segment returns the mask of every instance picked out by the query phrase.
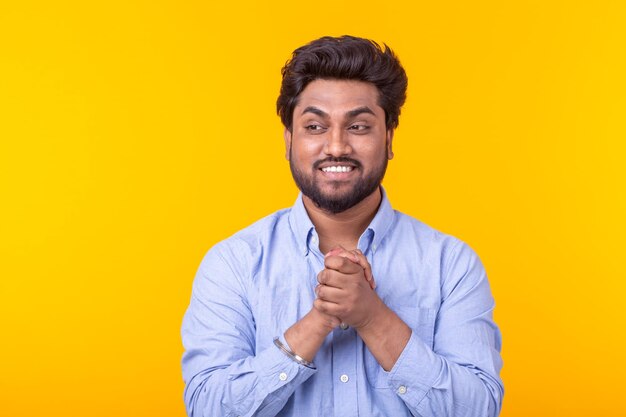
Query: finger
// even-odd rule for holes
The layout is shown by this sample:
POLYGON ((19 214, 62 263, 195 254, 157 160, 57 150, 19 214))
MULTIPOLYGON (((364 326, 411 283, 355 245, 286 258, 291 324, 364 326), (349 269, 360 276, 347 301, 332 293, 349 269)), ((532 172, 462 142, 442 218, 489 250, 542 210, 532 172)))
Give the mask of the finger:
POLYGON ((362 252, 358 248, 350 251, 345 250, 342 246, 339 245, 330 250, 326 255, 326 257, 331 256, 337 256, 344 257, 359 265, 364 269, 365 277, 372 290, 376 288, 376 284, 369 262, 362 252))
POLYGON ((313 302, 314 307, 322 313, 337 318, 338 322, 336 325, 339 325, 340 321, 336 314, 338 310, 338 305, 334 303, 317 298, 313 302))
POLYGON ((355 254, 342 247, 341 245, 337 245, 332 249, 325 255, 325 258, 331 256, 339 256, 347 258, 356 263, 357 261, 355 254))
MULTIPOLYGON (((351 283, 355 281, 355 275, 359 273, 363 273, 363 269, 359 265, 352 263, 357 269, 358 267, 357 273, 348 273, 333 269, 328 268, 324 269, 318 273, 317 278, 318 283, 322 285, 342 289, 351 283)), ((362 276, 357 279, 363 279, 362 276)), ((351 263, 350 261, 346 260, 346 262, 351 263)))
MULTIPOLYGON (((330 287, 341 289, 345 288, 353 279, 350 274, 331 269, 326 268, 318 273, 318 283, 325 286, 330 287)), ((360 271, 362 271, 361 267, 357 265, 360 271)))
POLYGON ((363 267, 366 279, 369 282, 372 289, 375 289, 376 287, 375 279, 374 279, 370 263, 362 252, 357 248, 354 252, 358 260, 359 265, 363 267))
POLYGON ((322 285, 328 285, 331 279, 330 273, 331 271, 327 269, 324 269, 318 273, 317 278, 318 283, 322 285))
POLYGON ((353 274, 361 272, 363 269, 360 265, 350 260, 345 257, 339 256, 329 256, 325 258, 324 263, 326 268, 334 270, 341 272, 345 274, 353 274))
POLYGON ((357 263, 364 269, 366 280, 370 283, 370 287, 374 290, 376 287, 375 279, 374 279, 370 263, 365 256, 358 248, 352 251, 357 259, 357 263))
POLYGON ((356 263, 360 265, 364 270, 370 270, 370 266, 368 261, 366 257, 364 256, 360 250, 356 249, 350 252, 354 257, 356 263))
POLYGON ((346 298, 344 290, 337 288, 325 285, 318 285, 315 291, 318 299, 334 303, 339 303, 346 298))
POLYGON ((336 256, 341 253, 346 251, 347 250, 340 245, 338 245, 334 247, 325 255, 325 257, 330 256, 336 256))

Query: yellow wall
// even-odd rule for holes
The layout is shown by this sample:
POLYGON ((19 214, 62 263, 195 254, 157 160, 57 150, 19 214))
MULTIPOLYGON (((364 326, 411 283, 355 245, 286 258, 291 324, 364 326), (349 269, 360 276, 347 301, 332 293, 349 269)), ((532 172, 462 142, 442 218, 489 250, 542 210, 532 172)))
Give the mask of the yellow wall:
POLYGON ((199 260, 211 245, 275 209, 291 205, 296 195, 282 147, 282 129, 274 110, 282 65, 295 47, 321 35, 355 34, 388 43, 397 51, 410 77, 409 97, 396 135, 395 152, 385 183, 395 207, 470 243, 483 258, 497 302, 496 317, 504 335, 505 416, 624 416, 625 333, 626 139, 626 7, 624 1, 524 1, 392 2, 323 0, 302 2, 120 1, 2 1, 0 14, 0 415, 4 416, 183 416, 179 328, 199 260))

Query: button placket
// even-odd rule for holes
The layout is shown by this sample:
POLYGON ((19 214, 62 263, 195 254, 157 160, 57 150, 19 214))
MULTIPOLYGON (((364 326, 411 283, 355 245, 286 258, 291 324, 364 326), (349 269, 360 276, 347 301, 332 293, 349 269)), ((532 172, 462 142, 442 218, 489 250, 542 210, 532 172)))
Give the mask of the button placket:
POLYGON ((347 398, 356 398, 357 394, 357 369, 356 371, 357 353, 356 348, 359 342, 357 338, 356 332, 348 330, 341 330, 339 327, 332 332, 332 346, 333 352, 332 356, 333 366, 333 402, 335 415, 348 416, 356 416, 358 412, 357 404, 344 400, 347 398))

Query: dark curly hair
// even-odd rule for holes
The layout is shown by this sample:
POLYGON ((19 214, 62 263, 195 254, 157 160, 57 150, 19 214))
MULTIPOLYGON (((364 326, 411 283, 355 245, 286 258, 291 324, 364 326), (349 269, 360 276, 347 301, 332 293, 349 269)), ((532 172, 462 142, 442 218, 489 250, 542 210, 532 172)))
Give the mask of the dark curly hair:
POLYGON ((405 71, 393 51, 386 45, 382 49, 376 42, 366 39, 346 35, 339 37, 323 37, 313 41, 295 50, 291 58, 282 69, 282 81, 280 93, 277 102, 277 112, 284 126, 291 131, 293 119, 293 111, 298 101, 299 95, 312 80, 323 79, 356 80, 375 84, 379 93, 379 105, 384 109, 386 118, 386 128, 391 129, 398 127, 400 110, 405 101, 408 81, 405 71))

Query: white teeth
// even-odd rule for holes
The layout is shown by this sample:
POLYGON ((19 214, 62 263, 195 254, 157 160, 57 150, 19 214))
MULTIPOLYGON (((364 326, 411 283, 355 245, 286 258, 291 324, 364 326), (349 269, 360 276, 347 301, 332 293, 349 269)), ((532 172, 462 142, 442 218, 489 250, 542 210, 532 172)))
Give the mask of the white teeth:
POLYGON ((322 171, 325 172, 348 172, 352 171, 353 167, 349 166, 332 166, 328 167, 322 168, 322 171))

